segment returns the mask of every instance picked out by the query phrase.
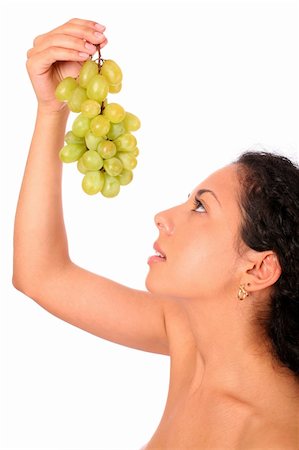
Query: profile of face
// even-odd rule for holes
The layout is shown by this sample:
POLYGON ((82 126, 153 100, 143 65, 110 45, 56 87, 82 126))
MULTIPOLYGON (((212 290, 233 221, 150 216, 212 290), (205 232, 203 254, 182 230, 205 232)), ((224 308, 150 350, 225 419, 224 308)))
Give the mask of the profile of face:
POLYGON ((146 288, 153 293, 188 299, 212 299, 216 300, 225 295, 235 295, 242 276, 242 266, 238 249, 239 228, 241 221, 241 213, 238 198, 240 191, 236 164, 231 164, 213 173, 195 188, 184 203, 159 213, 154 218, 159 231, 159 236, 156 242, 156 246, 166 258, 150 258, 149 263, 149 270, 146 280, 146 288))

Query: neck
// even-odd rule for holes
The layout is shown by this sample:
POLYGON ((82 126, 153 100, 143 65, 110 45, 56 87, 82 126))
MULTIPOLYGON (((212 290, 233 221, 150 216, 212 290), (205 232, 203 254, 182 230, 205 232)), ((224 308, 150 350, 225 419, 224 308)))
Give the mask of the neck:
POLYGON ((254 327, 251 319, 254 306, 254 299, 247 303, 236 300, 227 299, 219 300, 215 301, 189 300, 185 302, 188 318, 198 354, 198 359, 200 368, 194 378, 194 386, 204 386, 209 390, 233 396, 249 402, 258 396, 264 398, 263 391, 267 385, 267 392, 275 392, 279 390, 289 391, 290 385, 298 392, 298 382, 294 380, 289 371, 282 369, 274 362, 266 342, 254 327))

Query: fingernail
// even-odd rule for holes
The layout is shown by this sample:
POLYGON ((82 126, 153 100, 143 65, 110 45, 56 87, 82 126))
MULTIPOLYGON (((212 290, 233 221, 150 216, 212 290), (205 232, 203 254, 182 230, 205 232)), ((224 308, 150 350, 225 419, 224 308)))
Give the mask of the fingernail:
POLYGON ((107 28, 105 26, 97 23, 95 24, 95 28, 101 31, 103 31, 107 28))
POLYGON ((95 37, 99 39, 104 37, 102 33, 96 32, 94 33, 95 37))
POLYGON ((91 51, 96 51, 96 46, 94 46, 94 45, 87 42, 85 44, 85 48, 91 51))
POLYGON ((108 41, 106 38, 105 41, 100 44, 100 48, 104 47, 108 42, 108 41))
POLYGON ((89 58, 90 55, 86 53, 82 52, 79 52, 79 56, 82 58, 86 59, 89 58))

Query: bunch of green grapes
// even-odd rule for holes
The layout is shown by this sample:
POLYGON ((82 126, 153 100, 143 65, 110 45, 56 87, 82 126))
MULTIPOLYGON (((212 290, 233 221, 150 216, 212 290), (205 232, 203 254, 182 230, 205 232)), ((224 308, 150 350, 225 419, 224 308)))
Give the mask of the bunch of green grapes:
POLYGON ((78 78, 66 77, 58 84, 55 93, 57 99, 67 103, 71 112, 79 113, 72 125, 72 129, 65 134, 65 145, 59 152, 60 159, 65 163, 77 162, 78 171, 83 174, 82 187, 85 193, 92 195, 99 193, 106 197, 115 197, 120 191, 120 186, 129 184, 133 177, 133 170, 136 166, 139 152, 136 137, 131 133, 140 129, 140 121, 137 116, 127 111, 120 105, 116 103, 108 103, 107 99, 108 93, 118 93, 122 86, 122 73, 120 67, 112 60, 104 60, 99 56, 99 61, 88 60, 82 65, 78 78))

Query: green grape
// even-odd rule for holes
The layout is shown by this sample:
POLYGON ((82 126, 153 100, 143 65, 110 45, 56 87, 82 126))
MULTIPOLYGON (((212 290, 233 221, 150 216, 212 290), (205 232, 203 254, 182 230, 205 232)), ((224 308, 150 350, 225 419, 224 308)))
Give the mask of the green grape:
POLYGON ((68 144, 62 148, 59 153, 59 156, 61 160, 65 163, 69 163, 77 161, 86 151, 86 146, 83 144, 68 144))
POLYGON ((122 87, 122 83, 118 83, 120 84, 110 84, 109 87, 109 93, 119 93, 121 91, 122 87))
POLYGON ((64 102, 69 100, 74 90, 77 86, 77 83, 75 79, 71 77, 67 77, 60 81, 60 82, 56 88, 55 93, 56 98, 60 101, 64 102))
POLYGON ((88 195, 93 195, 101 191, 102 190, 104 185, 105 179, 104 173, 99 171, 90 171, 84 175, 82 182, 82 187, 85 193, 90 194, 88 195))
POLYGON ((86 145, 89 150, 97 150, 99 143, 104 140, 104 137, 94 135, 90 129, 85 136, 85 141, 86 145))
POLYGON ((89 82, 96 75, 97 75, 99 70, 96 62, 91 60, 87 60, 82 66, 79 75, 78 81, 80 86, 84 88, 86 88, 89 82))
POLYGON ((63 162, 68 163, 77 161, 77 170, 83 174, 82 187, 85 193, 92 195, 102 191, 103 196, 110 198, 118 195, 121 186, 129 184, 133 178, 132 170, 136 167, 139 151, 136 138, 131 132, 137 131, 140 127, 140 119, 132 113, 126 111, 122 106, 116 103, 108 103, 107 97, 108 93, 118 93, 122 88, 122 71, 114 60, 102 60, 102 66, 91 60, 86 60, 82 66, 78 78, 66 77, 56 86, 55 95, 58 100, 66 102, 71 112, 79 113, 73 122, 71 130, 64 135, 65 145, 59 152, 59 157, 63 162))
POLYGON ((104 168, 107 173, 112 176, 119 176, 123 169, 123 165, 120 159, 112 157, 112 158, 104 160, 104 168))
POLYGON ((117 64, 117 63, 112 60, 105 60, 102 65, 100 71, 100 72, 107 80, 110 85, 113 85, 121 83, 122 79, 122 72, 120 68, 117 64))
POLYGON ((115 124, 113 123, 110 124, 110 128, 108 133, 107 136, 108 139, 113 140, 117 139, 118 137, 126 131, 124 127, 123 122, 115 124))
POLYGON ((115 155, 117 150, 115 145, 112 141, 108 140, 102 140, 98 145, 97 150, 100 155, 103 159, 107 159, 111 158, 115 155))
POLYGON ((131 151, 131 152, 136 158, 139 154, 139 148, 137 147, 135 147, 134 150, 131 151))
POLYGON ((84 117, 81 113, 74 121, 72 125, 72 130, 73 134, 79 137, 84 137, 89 130, 90 123, 90 119, 86 117, 84 117))
POLYGON ((120 105, 116 103, 109 103, 111 104, 107 104, 107 105, 103 111, 103 115, 112 123, 120 123, 125 117, 126 113, 123 107, 120 105))
POLYGON ((75 90, 73 92, 68 102, 68 106, 71 112, 80 112, 81 110, 81 105, 87 98, 86 90, 79 86, 77 86, 75 90))
POLYGON ((78 160, 77 164, 77 168, 80 173, 85 174, 89 171, 88 170, 84 165, 82 158, 82 155, 81 158, 78 160))
POLYGON ((98 116, 92 119, 91 120, 90 124, 90 128, 92 132, 95 136, 100 137, 107 135, 109 131, 110 127, 110 123, 107 118, 101 115, 98 115, 98 116))
POLYGON ((84 138, 76 136, 71 132, 73 131, 68 131, 65 136, 64 139, 67 144, 85 144, 85 142, 84 138))
POLYGON ((126 131, 130 132, 131 131, 136 131, 140 128, 141 124, 139 118, 133 114, 129 112, 126 112, 126 113, 123 123, 124 121, 124 124, 126 131))
POLYGON ((109 89, 109 85, 105 77, 99 74, 98 74, 92 78, 89 82, 87 86, 87 94, 88 98, 98 101, 100 104, 107 97, 109 89))
POLYGON ((111 176, 106 173, 105 174, 105 180, 104 185, 101 191, 102 195, 109 198, 114 197, 119 194, 120 188, 120 184, 119 180, 115 177, 111 176))
POLYGON ((119 176, 117 176, 118 179, 120 183, 120 185, 126 185, 130 183, 132 181, 133 177, 133 172, 131 170, 123 169, 123 170, 119 176))
POLYGON ((81 111, 83 115, 89 118, 93 118, 97 116, 100 112, 101 110, 101 106, 97 101, 89 99, 86 99, 81 105, 81 111))
POLYGON ((132 170, 136 167, 137 163, 137 160, 135 156, 131 153, 124 152, 121 152, 117 153, 116 157, 120 159, 123 164, 123 167, 128 170, 132 170))
POLYGON ((115 138, 114 142, 118 151, 132 151, 136 147, 137 143, 135 136, 128 132, 121 135, 116 139, 115 138))
POLYGON ((103 166, 103 160, 99 154, 99 153, 93 150, 88 150, 83 154, 82 158, 82 162, 85 167, 87 170, 91 170, 93 171, 101 169, 103 166))

